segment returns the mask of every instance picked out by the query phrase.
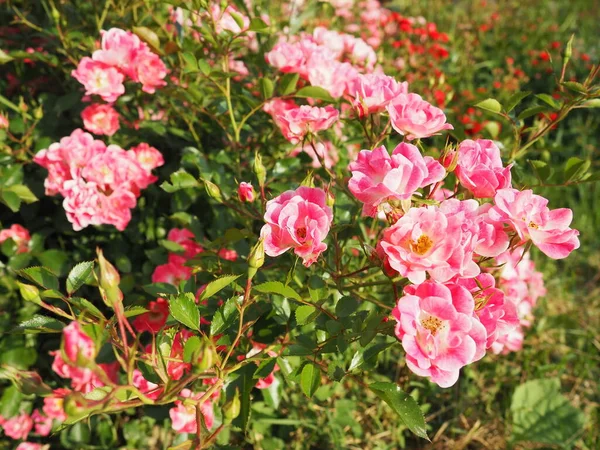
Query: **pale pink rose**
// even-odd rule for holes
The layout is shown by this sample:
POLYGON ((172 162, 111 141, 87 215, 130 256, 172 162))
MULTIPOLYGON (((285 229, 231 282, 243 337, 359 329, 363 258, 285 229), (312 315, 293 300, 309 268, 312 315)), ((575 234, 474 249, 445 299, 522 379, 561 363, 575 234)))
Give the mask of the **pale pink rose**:
POLYGON ((350 64, 346 62, 340 62, 336 60, 320 56, 312 56, 306 65, 308 80, 312 86, 320 87, 326 90, 334 98, 339 98, 347 91, 348 87, 359 74, 358 70, 350 64))
POLYGON ((421 98, 418 94, 408 93, 410 94, 401 94, 396 97, 388 104, 387 108, 390 118, 392 126, 399 134, 405 135, 408 140, 424 138, 439 134, 441 130, 453 129, 452 125, 446 123, 446 117, 441 109, 437 108, 421 98))
POLYGON ((238 257, 238 256, 237 252, 233 249, 228 249, 224 248, 219 250, 217 254, 219 258, 224 259, 230 261, 236 261, 238 257))
POLYGON ((210 7, 210 13, 214 22, 216 30, 219 34, 224 31, 229 31, 234 34, 238 34, 248 29, 250 25, 250 19, 241 12, 233 5, 228 5, 223 11, 218 3, 213 3, 210 7), (232 13, 237 15, 242 21, 242 28, 233 17, 232 13))
POLYGON ((521 350, 523 345, 524 339, 524 334, 523 330, 521 326, 513 329, 506 334, 502 336, 497 340, 493 343, 491 349, 494 354, 501 354, 505 355, 511 352, 516 352, 521 350))
POLYGON ((445 200, 449 199, 454 196, 454 192, 448 189, 443 188, 435 190, 431 198, 434 200, 441 202, 445 200))
POLYGON ((482 273, 475 278, 461 278, 456 280, 455 283, 468 289, 472 295, 475 301, 475 313, 486 330, 487 337, 486 342, 486 348, 490 348, 494 342, 508 334, 514 329, 519 326, 519 319, 517 315, 517 310, 513 302, 509 301, 501 290, 495 287, 495 279, 490 273, 482 273))
POLYGON ((21 442, 16 448, 15 450, 47 450, 50 448, 49 444, 44 444, 29 442, 21 442))
POLYGON ((250 73, 248 68, 243 61, 239 60, 229 59, 229 67, 230 71, 235 72, 239 75, 233 78, 233 79, 238 82, 249 75, 250 73))
POLYGON ((17 247, 16 254, 28 252, 29 244, 31 237, 28 230, 22 226, 18 224, 13 224, 10 228, 6 229, 0 231, 0 245, 8 239, 12 239, 17 247))
MULTIPOLYGON (((195 434, 197 431, 196 408, 193 403, 187 403, 181 400, 176 400, 175 403, 176 406, 170 409, 169 413, 172 423, 173 430, 180 433, 188 433, 195 434)), ((213 406, 210 401, 205 401, 200 407, 206 428, 211 429, 214 423, 214 415, 213 406)), ((198 400, 202 397, 203 393, 194 394, 188 388, 181 391, 180 396, 184 398, 190 398, 194 400, 198 400)))
POLYGON ((294 191, 290 190, 267 202, 265 217, 266 222, 261 231, 261 236, 264 240, 265 253, 272 257, 279 256, 290 248, 294 249, 295 254, 303 259, 303 264, 307 267, 316 261, 319 255, 328 248, 323 241, 327 235, 332 224, 333 216, 331 209, 326 203, 326 193, 321 189, 302 186, 294 191))
POLYGON ((146 143, 142 143, 132 148, 129 151, 134 153, 136 159, 143 169, 149 172, 154 169, 163 165, 164 163, 164 159, 162 154, 160 151, 146 143))
POLYGON ((169 306, 167 300, 158 297, 155 301, 150 301, 147 307, 148 311, 146 313, 136 316, 132 322, 133 327, 140 333, 147 331, 153 334, 156 334, 162 330, 167 320, 169 313, 169 306))
POLYGON ((89 131, 95 134, 112 136, 119 128, 119 114, 113 107, 107 104, 94 104, 87 107, 82 111, 81 115, 85 128, 89 131))
POLYGON ((48 436, 52 428, 52 418, 47 416, 43 415, 37 409, 32 413, 31 417, 34 423, 35 433, 41 436, 48 436))
POLYGON ((136 61, 137 79, 142 85, 142 90, 147 93, 154 94, 157 88, 165 86, 167 84, 164 79, 168 73, 168 71, 165 65, 158 55, 154 54, 149 49, 139 56, 136 61))
POLYGON ((456 284, 444 285, 431 281, 427 281, 417 286, 411 285, 404 288, 404 296, 399 299, 392 313, 397 322, 395 332, 405 351, 407 366, 417 375, 427 377, 433 382, 444 388, 454 385, 458 379, 461 368, 484 357, 486 347, 486 330, 474 314, 474 299, 467 289, 456 284))
POLYGON ((120 231, 124 231, 131 219, 131 209, 136 206, 136 198, 134 194, 125 188, 118 188, 109 195, 101 196, 101 206, 102 210, 101 217, 101 223, 112 225, 120 231))
POLYGON ((155 401, 163 392, 164 388, 160 386, 145 379, 142 374, 140 370, 134 368, 132 380, 134 386, 140 390, 145 396, 155 401))
POLYGON ((329 105, 323 108, 306 105, 301 106, 285 111, 275 119, 276 123, 280 126, 284 137, 292 143, 297 144, 303 140, 307 134, 314 134, 320 131, 330 128, 339 118, 339 113, 336 109, 329 105))
POLYGON ((510 169, 512 166, 503 167, 499 149, 493 141, 482 139, 477 140, 466 140, 461 143, 458 148, 458 163, 455 172, 462 186, 468 190, 477 198, 489 198, 494 197, 498 189, 502 189, 511 187, 511 178, 510 169))
POLYGON ((494 198, 495 205, 490 209, 488 214, 492 220, 509 224, 517 233, 522 243, 530 240, 545 254, 553 259, 561 259, 567 257, 571 252, 579 247, 578 231, 569 227, 573 217, 572 210, 565 208, 550 210, 547 206, 548 200, 538 195, 534 194, 532 190, 519 191, 511 188, 498 190, 494 198))
POLYGON ((148 50, 147 45, 140 40, 138 36, 128 31, 116 28, 112 28, 107 31, 103 30, 101 32, 102 36, 101 49, 94 52, 92 56, 93 60, 101 62, 109 66, 116 67, 133 80, 138 82, 137 75, 137 60, 140 55, 148 50))
POLYGON ((492 205, 490 204, 483 204, 477 208, 477 215, 474 220, 477 231, 477 238, 474 250, 476 254, 486 257, 495 257, 507 250, 509 243, 509 238, 502 223, 492 220, 489 216, 488 212, 492 205))
MULTIPOLYGON (((535 270, 535 265, 530 257, 530 253, 523 253, 525 248, 519 247, 511 252, 507 251, 495 258, 496 264, 501 267, 499 278, 500 278, 499 287, 505 292, 507 297, 516 304, 519 309, 523 312, 530 312, 531 308, 520 306, 526 303, 532 307, 536 305, 538 299, 546 294, 546 289, 544 285, 543 274, 535 270)), ((520 319, 525 319, 524 315, 520 315, 520 319)))
POLYGON ((478 266, 471 259, 469 234, 463 235, 461 216, 457 214, 453 215, 447 215, 439 208, 432 205, 418 208, 412 208, 391 227, 385 230, 383 236, 377 247, 378 253, 389 267, 416 284, 424 282, 427 274, 435 281, 445 282, 456 276, 476 276, 479 272, 478 266))
POLYGON ((318 26, 313 30, 312 37, 314 42, 331 50, 331 57, 338 59, 342 57, 346 49, 345 40, 345 35, 334 30, 330 30, 322 26, 318 26))
POLYGON ((0 114, 0 129, 8 129, 10 124, 7 116, 3 114, 0 114))
POLYGON ((166 264, 160 265, 156 267, 152 275, 152 283, 167 283, 178 286, 180 282, 188 279, 191 275, 191 268, 173 262, 169 262, 166 264))
POLYGON ((204 251, 201 245, 196 242, 195 235, 190 230, 186 229, 182 229, 172 228, 167 235, 167 240, 174 242, 182 246, 185 250, 184 256, 186 260, 194 257, 198 254, 204 251))
POLYGON ((350 61, 354 64, 364 68, 368 71, 372 71, 374 66, 377 61, 377 56, 375 51, 371 45, 370 45, 362 39, 349 35, 345 35, 345 47, 350 61))
POLYGON ((54 390, 52 395, 44 398, 44 402, 43 411, 49 418, 55 419, 61 422, 65 421, 67 417, 64 411, 63 404, 63 400, 65 396, 71 392, 68 389, 60 388, 54 390))
POLYGON ((352 103, 354 107, 358 112, 360 117, 370 114, 382 112, 385 108, 393 99, 399 95, 408 93, 408 82, 399 83, 392 77, 381 74, 367 74, 356 77, 349 85, 347 92, 350 97, 353 98, 352 103))
POLYGON ((101 224, 101 198, 98 192, 96 183, 85 183, 81 179, 65 181, 63 194, 64 196, 63 205, 67 218, 72 225, 74 230, 78 231, 90 225, 97 225, 101 224))
POLYGON ((28 435, 31 431, 33 427, 33 421, 29 415, 25 413, 22 413, 18 416, 16 416, 4 421, 3 426, 5 435, 13 439, 18 440, 22 440, 26 439, 28 435))
POLYGON ((284 73, 299 73, 301 68, 306 63, 304 53, 301 48, 297 45, 282 41, 277 43, 270 52, 265 53, 265 58, 268 64, 274 67, 284 73))
POLYGON ((441 164, 429 156, 423 157, 418 148, 411 144, 401 143, 393 150, 391 157, 386 148, 381 146, 372 150, 362 150, 359 154, 357 160, 351 163, 347 168, 353 173, 348 185, 353 195, 363 203, 363 216, 376 217, 379 206, 391 200, 408 200, 419 189, 442 180, 446 174, 445 170, 441 164))
POLYGON ((321 161, 323 162, 326 168, 332 168, 339 160, 339 158, 337 150, 330 141, 325 141, 323 142, 318 142, 313 145, 312 143, 306 143, 302 146, 298 146, 290 152, 290 156, 296 156, 300 153, 303 152, 310 156, 312 160, 312 167, 317 168, 322 167, 321 161))
POLYGON ((88 57, 83 57, 79 63, 77 69, 72 71, 72 76, 78 80, 86 89, 86 95, 98 95, 105 101, 109 103, 116 101, 118 97, 125 93, 124 83, 124 74, 115 68, 99 61, 95 61, 88 57))
POLYGON ((245 182, 241 182, 238 187, 238 197, 240 201, 245 202, 253 202, 255 199, 255 192, 253 187, 251 183, 245 182))

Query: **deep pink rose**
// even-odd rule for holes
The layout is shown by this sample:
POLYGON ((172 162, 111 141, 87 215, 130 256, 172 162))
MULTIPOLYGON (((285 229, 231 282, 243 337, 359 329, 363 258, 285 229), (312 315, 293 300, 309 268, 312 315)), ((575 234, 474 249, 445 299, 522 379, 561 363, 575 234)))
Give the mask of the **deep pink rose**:
POLYGON ((306 105, 302 105, 287 109, 281 110, 281 112, 275 116, 275 122, 280 127, 284 137, 294 144, 301 142, 308 133, 313 134, 331 127, 339 118, 339 113, 336 109, 329 105, 323 108, 306 105))
MULTIPOLYGON (((185 403, 180 400, 175 400, 175 407, 171 408, 169 413, 172 423, 172 429, 179 433, 188 433, 195 434, 197 431, 196 408, 194 404, 190 403, 185 403)), ((212 428, 214 421, 214 414, 212 402, 210 400, 203 403, 200 408, 207 429, 212 428)), ((188 389, 183 389, 180 394, 180 397, 198 400, 203 396, 202 392, 195 394, 188 389)))
POLYGON ((392 313, 397 322, 395 332, 406 353, 406 361, 409 369, 418 375, 428 377, 433 382, 442 387, 450 387, 456 383, 461 368, 483 357, 486 349, 486 330, 474 314, 475 301, 466 288, 458 285, 444 285, 431 281, 427 281, 417 286, 411 285, 404 288, 404 296, 399 299, 392 313))
POLYGON ((461 143, 458 148, 458 163, 455 172, 462 186, 468 190, 477 198, 489 198, 494 197, 498 189, 502 189, 511 187, 511 176, 510 171, 511 165, 503 167, 500 155, 500 150, 492 140, 479 139, 481 140, 466 140, 461 143))
POLYGON ((84 126, 87 130, 95 134, 112 136, 119 128, 119 114, 111 105, 105 104, 93 104, 84 109, 81 114, 84 126))
POLYGON ((352 99, 352 103, 354 107, 358 112, 360 117, 370 114, 382 112, 391 101, 399 95, 408 93, 408 82, 399 83, 392 77, 381 74, 367 74, 356 76, 349 85, 348 94, 352 99))
POLYGON ((148 312, 135 317, 132 323, 135 329, 140 333, 147 331, 153 334, 155 334, 162 330, 167 320, 169 313, 169 306, 167 301, 163 298, 158 298, 154 301, 150 301, 147 307, 148 312))
POLYGON ((396 96, 387 107, 392 126, 397 132, 405 136, 409 140, 424 138, 439 134, 441 130, 453 129, 452 125, 446 123, 446 117, 441 109, 437 108, 421 98, 418 94, 409 93, 396 96))
POLYGON ((265 217, 266 222, 261 231, 261 236, 264 240, 265 254, 274 257, 280 255, 292 247, 296 255, 301 257, 306 268, 315 262, 320 254, 327 249, 327 245, 322 242, 327 235, 332 224, 333 216, 331 209, 326 203, 326 193, 321 189, 302 186, 294 191, 290 190, 267 202, 265 217))
POLYGON ((24 253, 28 252, 29 244, 31 237, 28 230, 22 226, 18 224, 13 224, 10 228, 1 230, 0 233, 0 244, 1 244, 8 239, 12 239, 17 247, 16 253, 24 253))
POLYGON ((241 182, 238 187, 238 197, 240 201, 245 202, 253 202, 255 199, 255 192, 253 187, 251 183, 245 182, 241 182))
POLYGON ((13 439, 18 440, 22 440, 26 439, 28 435, 31 431, 33 427, 33 421, 29 415, 25 413, 23 413, 18 416, 13 417, 3 422, 2 425, 5 435, 13 439))
POLYGON ((574 250, 580 247, 580 243, 578 238, 579 232, 569 227, 573 217, 572 210, 565 208, 550 210, 547 206, 548 200, 538 195, 534 194, 532 190, 519 191, 511 188, 498 190, 494 198, 495 204, 489 211, 489 216, 492 220, 509 224, 517 233, 522 243, 530 240, 546 255, 554 259, 561 259, 566 257, 574 250))
POLYGON ((105 101, 109 103, 116 101, 118 97, 125 93, 124 83, 124 74, 117 69, 102 62, 93 60, 88 57, 83 57, 79 63, 77 69, 72 71, 72 76, 78 80, 86 89, 86 95, 98 95, 105 101))
POLYGON ((363 203, 363 215, 375 217, 380 206, 390 200, 408 200, 419 189, 441 180, 447 175, 442 165, 431 157, 423 157, 418 148, 410 144, 401 143, 393 150, 391 157, 386 148, 381 146, 373 150, 362 150, 359 154, 357 160, 351 163, 348 168, 352 173, 352 177, 349 182, 349 188, 353 195, 363 203))

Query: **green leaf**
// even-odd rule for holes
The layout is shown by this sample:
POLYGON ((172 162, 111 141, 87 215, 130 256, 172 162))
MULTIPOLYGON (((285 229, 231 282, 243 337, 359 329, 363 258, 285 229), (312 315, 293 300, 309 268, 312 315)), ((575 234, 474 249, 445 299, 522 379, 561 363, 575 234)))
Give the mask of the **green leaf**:
POLYGON ((208 63, 207 61, 203 60, 198 60, 197 65, 198 63, 198 67, 202 73, 206 76, 210 75, 212 68, 208 63))
POLYGON ((162 297, 169 295, 177 295, 178 291, 176 287, 171 284, 167 283, 152 283, 143 286, 144 291, 153 296, 162 297))
POLYGON ((20 199, 22 201, 29 204, 38 201, 38 199, 33 193, 26 185, 20 184, 15 184, 5 189, 16 194, 20 199))
POLYGON ((541 100, 545 103, 552 107, 552 108, 556 110, 560 108, 561 106, 560 102, 559 102, 550 95, 542 93, 543 94, 536 94, 535 97, 541 100))
POLYGON ((531 380, 517 387, 513 395, 510 409, 512 414, 512 434, 515 441, 530 441, 538 443, 563 446, 581 431, 585 422, 585 416, 582 412, 570 404, 567 398, 560 394, 560 381, 556 378, 547 379, 531 380))
POLYGON ((280 295, 287 298, 291 298, 298 301, 302 300, 302 298, 292 287, 286 286, 281 282, 275 281, 269 281, 253 287, 253 289, 261 293, 274 294, 280 295))
POLYGON ((21 200, 17 194, 8 190, 0 190, 0 200, 14 212, 18 212, 21 204, 21 200))
POLYGON ((245 28, 243 17, 239 14, 232 11, 229 13, 241 30, 243 31, 245 28))
POLYGON ((169 309, 171 314, 177 321, 194 330, 199 330, 200 315, 198 308, 195 302, 195 298, 193 293, 185 293, 178 296, 171 296, 169 302, 169 309))
POLYGON ((140 306, 131 306, 124 309, 124 317, 129 318, 138 316, 147 312, 149 310, 145 308, 140 306))
POLYGON ((576 181, 584 177, 591 166, 591 160, 583 160, 577 157, 572 157, 567 160, 564 169, 564 181, 567 182, 576 181))
POLYGON ((185 64, 184 69, 184 73, 186 73, 195 72, 199 70, 198 66, 198 62, 196 58, 193 53, 189 52, 186 52, 181 55, 183 60, 185 64))
POLYGON ((67 292, 71 295, 85 284, 93 280, 93 273, 94 261, 88 261, 86 262, 82 262, 78 264, 69 272, 66 283, 67 292))
POLYGON ((159 38, 155 32, 150 29, 146 27, 133 27, 133 32, 144 41, 149 44, 152 49, 158 53, 162 53, 159 38))
POLYGON ((211 336, 213 336, 221 333, 225 330, 234 322, 236 315, 237 311, 238 297, 234 296, 226 301, 215 313, 212 319, 210 328, 210 332, 211 336))
POLYGON ((278 90, 279 94, 283 96, 288 95, 295 91, 297 83, 299 79, 299 73, 287 73, 280 78, 278 86, 278 90))
POLYGON ((527 160, 533 168, 540 183, 544 183, 547 182, 552 174, 552 169, 546 162, 538 160, 527 160))
POLYGON ((220 291, 228 286, 240 277, 242 275, 225 275, 207 284, 206 289, 202 293, 200 299, 202 301, 207 299, 211 297, 220 291))
POLYGON ((523 120, 530 117, 546 111, 548 110, 548 106, 533 106, 522 111, 517 117, 519 120, 523 120))
POLYGON ((387 403, 398 415, 404 424, 416 435, 422 438, 429 440, 426 431, 426 426, 422 411, 416 401, 408 394, 402 390, 399 386, 394 383, 386 382, 377 382, 369 385, 369 387, 376 395, 387 403))
POLYGON ((570 90, 579 93, 587 93, 587 89, 585 86, 578 82, 570 81, 565 82, 561 83, 570 90))
POLYGON ((104 314, 92 303, 88 300, 84 298, 78 297, 72 297, 68 299, 69 303, 81 312, 87 312, 93 316, 102 320, 106 320, 104 314))
POLYGON ((18 414, 22 404, 23 399, 23 395, 13 384, 3 389, 2 397, 0 399, 0 415, 6 418, 12 417, 18 414))
POLYGON ((259 379, 264 378, 271 374, 275 367, 278 358, 267 358, 260 363, 253 376, 255 379, 259 379))
POLYGON ((264 77, 259 79, 259 84, 262 97, 262 98, 266 100, 271 98, 273 95, 274 90, 274 86, 273 82, 269 79, 264 77))
POLYGON ((69 255, 64 251, 55 249, 51 249, 43 252, 36 256, 41 263, 41 264, 49 269, 58 276, 62 276, 66 271, 68 267, 69 263, 69 255))
POLYGON ((6 63, 11 61, 15 59, 9 55, 2 50, 0 48, 0 65, 6 64, 6 63))
POLYGON ((314 394, 320 385, 321 381, 321 372, 319 367, 313 363, 308 363, 303 367, 300 378, 300 382, 303 393, 310 399, 314 394))
POLYGON ((474 106, 478 108, 492 113, 498 114, 502 111, 502 106, 497 100, 492 98, 487 99, 479 102, 474 105, 474 106))
POLYGON ((334 102, 333 98, 328 91, 323 88, 316 86, 305 86, 298 91, 294 96, 300 98, 310 98, 327 101, 328 102, 334 102))
POLYGON ((259 33, 268 33, 269 31, 269 27, 262 19, 258 17, 251 18, 249 30, 252 31, 259 33))
POLYGON ((201 345, 201 339, 197 336, 192 336, 187 339, 184 345, 183 354, 183 359, 186 364, 192 362, 192 358, 201 345))
POLYGON ((581 107, 586 108, 600 108, 600 98, 594 98, 596 99, 591 99, 584 102, 580 105, 581 107))
POLYGON ((28 331, 52 333, 57 333, 61 332, 65 325, 60 321, 56 319, 49 317, 41 315, 35 314, 32 318, 22 322, 16 327, 11 331, 28 331))
POLYGON ((59 290, 59 282, 56 275, 53 272, 46 268, 37 266, 24 269, 17 271, 19 275, 33 282, 46 289, 59 290))
POLYGON ((356 299, 350 296, 346 296, 339 299, 336 305, 335 311, 337 316, 341 318, 347 317, 356 311, 360 304, 356 299))
POLYGON ((295 314, 296 320, 299 325, 304 325, 315 317, 318 312, 316 308, 312 306, 308 305, 302 305, 296 309, 295 314))
POLYGON ((354 355, 347 371, 351 371, 357 369, 366 364, 369 365, 374 366, 377 361, 377 355, 381 352, 385 350, 389 347, 395 343, 393 342, 384 342, 380 343, 376 343, 368 347, 363 349, 359 349, 354 355))
POLYGON ((505 111, 508 113, 512 111, 522 100, 531 94, 531 92, 529 91, 525 91, 521 92, 517 92, 510 97, 506 102, 505 105, 505 111))
POLYGON ((196 188, 200 186, 199 182, 190 174, 182 170, 180 170, 171 174, 170 179, 171 183, 166 181, 161 184, 162 189, 169 193, 173 193, 182 189, 191 188, 196 188))

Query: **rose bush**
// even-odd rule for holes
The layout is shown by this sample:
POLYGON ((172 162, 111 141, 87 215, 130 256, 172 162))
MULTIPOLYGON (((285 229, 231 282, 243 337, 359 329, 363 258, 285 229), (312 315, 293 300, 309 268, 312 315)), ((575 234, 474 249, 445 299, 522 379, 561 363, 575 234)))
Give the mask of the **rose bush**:
POLYGON ((530 253, 538 251, 552 260, 565 259, 581 246, 572 211, 536 192, 547 184, 572 185, 596 180, 588 161, 574 157, 562 163, 536 159, 541 146, 573 111, 599 106, 598 68, 573 65, 573 40, 565 40, 551 95, 539 91, 533 102, 530 93, 506 86, 494 98, 476 93, 455 95, 466 81, 446 82, 444 72, 452 73, 450 36, 422 18, 405 16, 375 1, 285 2, 196 2, 106 2, 103 9, 80 2, 29 7, 11 1, 2 17, 12 17, 19 40, 3 40, 0 56, 10 75, 2 105, 0 172, 2 288, 13 306, 2 326, 16 333, 1 344, 18 350, 1 360, 5 391, 0 402, 0 426, 19 448, 78 447, 85 423, 92 423, 103 448, 199 448, 242 443, 246 434, 261 448, 281 448, 276 439, 260 444, 267 423, 299 427, 303 421, 292 418, 296 392, 310 399, 325 399, 339 388, 358 389, 373 405, 385 402, 416 441, 432 435, 419 404, 429 400, 416 391, 457 386, 462 374, 488 359, 501 366, 503 356, 527 346, 525 330, 535 322, 535 306, 547 289, 530 253), (160 437, 137 430, 162 425, 160 437), (392 356, 393 371, 376 364, 392 356), (26 72, 30 79, 10 82, 26 72), (80 20, 82 31, 70 31, 80 20))

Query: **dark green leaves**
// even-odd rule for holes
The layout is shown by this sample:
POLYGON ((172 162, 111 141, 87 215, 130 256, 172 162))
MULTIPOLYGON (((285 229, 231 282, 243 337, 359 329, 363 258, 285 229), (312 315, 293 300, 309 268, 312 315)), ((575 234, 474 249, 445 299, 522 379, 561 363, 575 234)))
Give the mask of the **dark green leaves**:
POLYGON ((307 323, 315 317, 317 313, 317 309, 310 305, 302 305, 296 309, 295 314, 296 320, 299 325, 303 325, 307 323))
POLYGON ((61 332, 65 325, 58 320, 53 318, 41 315, 36 314, 32 318, 22 322, 12 331, 34 332, 37 333, 42 332, 53 333, 57 333, 61 332))
POLYGON ((94 264, 92 261, 78 263, 70 272, 67 278, 66 285, 69 295, 73 294, 77 290, 86 283, 91 281, 94 278, 92 277, 94 264))
POLYGON ((300 378, 300 382, 303 393, 308 397, 312 397, 320 385, 321 381, 321 372, 319 368, 316 364, 312 363, 308 363, 303 367, 300 378))
POLYGON ((46 289, 59 290, 59 282, 55 274, 48 269, 44 267, 31 267, 18 271, 19 275, 33 282, 46 289))
POLYGON ((171 296, 169 302, 169 309, 171 314, 177 321, 194 330, 199 330, 200 316, 198 308, 195 302, 194 294, 190 293, 185 293, 177 296, 171 296))
POLYGON ((207 284, 205 289, 201 295, 200 300, 205 300, 211 297, 238 279, 242 275, 225 275, 207 284))
POLYGON ((333 102, 334 100, 328 91, 320 87, 314 86, 307 86, 300 89, 295 95, 295 97, 304 98, 310 98, 327 101, 328 102, 333 102))
POLYGON ((190 174, 182 170, 173 173, 170 177, 170 183, 166 181, 161 184, 161 188, 168 193, 173 193, 179 190, 189 188, 196 188, 200 186, 199 182, 190 174))
POLYGON ((501 112, 502 108, 502 106, 497 100, 492 98, 487 99, 479 102, 474 105, 476 107, 485 111, 486 111, 497 114, 501 112))
POLYGON ((416 435, 425 439, 429 440, 426 431, 426 426, 422 412, 415 400, 394 383, 384 382, 375 382, 368 387, 379 397, 383 400, 395 411, 406 426, 416 435))
POLYGON ((531 92, 527 91, 523 91, 525 92, 517 92, 510 97, 505 103, 505 111, 508 113, 514 109, 522 100, 531 94, 531 92))

